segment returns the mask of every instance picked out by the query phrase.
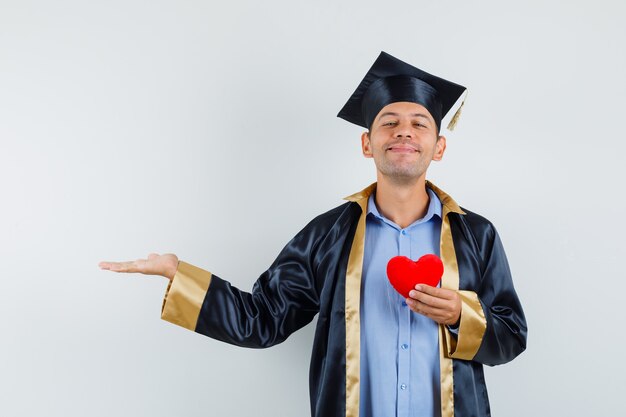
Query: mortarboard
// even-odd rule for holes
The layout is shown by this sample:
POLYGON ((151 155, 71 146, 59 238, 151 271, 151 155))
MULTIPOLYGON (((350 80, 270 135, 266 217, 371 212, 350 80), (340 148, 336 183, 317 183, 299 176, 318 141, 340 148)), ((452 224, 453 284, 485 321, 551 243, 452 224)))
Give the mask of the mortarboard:
MULTIPOLYGON (((466 89, 465 87, 430 74, 396 58, 382 51, 359 85, 337 116, 350 122, 369 129, 373 121, 382 108, 391 103, 401 101, 415 102, 424 106, 432 115, 437 125, 438 131, 442 120, 466 89)), ((454 129, 464 103, 465 98, 448 125, 449 131, 454 129)))

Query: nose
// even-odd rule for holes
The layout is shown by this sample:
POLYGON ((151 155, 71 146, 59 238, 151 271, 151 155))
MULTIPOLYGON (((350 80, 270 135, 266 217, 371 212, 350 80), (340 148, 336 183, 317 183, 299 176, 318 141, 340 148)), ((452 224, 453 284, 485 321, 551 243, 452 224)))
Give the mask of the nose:
POLYGON ((400 138, 404 137, 409 138, 413 137, 412 136, 411 124, 403 121, 402 121, 398 123, 394 132, 394 136, 399 139, 400 138))

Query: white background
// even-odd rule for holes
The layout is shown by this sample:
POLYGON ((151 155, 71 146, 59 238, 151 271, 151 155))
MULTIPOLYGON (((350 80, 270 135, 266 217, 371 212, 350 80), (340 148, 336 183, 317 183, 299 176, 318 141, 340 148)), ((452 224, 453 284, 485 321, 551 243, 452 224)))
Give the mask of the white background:
POLYGON ((251 350, 226 345, 160 320, 160 310, 167 279, 153 276, 117 274, 97 268, 100 260, 133 260, 153 252, 171 252, 248 290, 295 232, 316 215, 343 203, 342 198, 375 181, 374 162, 361 156, 359 135, 364 130, 335 117, 381 50, 470 89, 456 132, 449 133, 445 160, 431 165, 428 178, 467 208, 492 220, 502 237, 529 326, 528 350, 510 364, 485 369, 493 416, 618 416, 625 387, 623 376, 624 215, 623 167, 626 81, 626 7, 622 1, 408 1, 404 2, 326 1, 209 2, 205 1, 21 1, 0 1, 0 295, 0 416, 309 416, 308 370, 314 325, 309 325, 272 350, 251 350))

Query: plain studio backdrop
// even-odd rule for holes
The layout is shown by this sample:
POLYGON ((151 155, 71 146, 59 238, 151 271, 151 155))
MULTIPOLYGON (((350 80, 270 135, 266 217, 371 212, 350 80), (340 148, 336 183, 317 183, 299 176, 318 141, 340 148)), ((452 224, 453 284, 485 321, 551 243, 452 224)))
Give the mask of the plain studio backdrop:
POLYGON ((132 260, 152 252, 177 254, 181 259, 204 268, 248 291, 282 248, 313 217, 345 202, 341 199, 375 181, 375 164, 360 153, 360 128, 335 117, 381 50, 470 89, 457 129, 446 133, 449 142, 443 161, 431 164, 428 177, 463 206, 492 220, 501 235, 529 325, 528 349, 511 364, 485 369, 493 416, 611 416, 620 414, 623 392, 624 252, 624 202, 623 180, 626 11, 623 1, 414 1, 385 3, 357 1, 210 2, 206 1, 22 1, 0 1, 0 181, 1 189, 0 416, 309 416, 308 371, 314 327, 311 323, 278 346, 264 350, 237 348, 186 330, 159 319, 166 278, 99 270, 97 262, 132 260))

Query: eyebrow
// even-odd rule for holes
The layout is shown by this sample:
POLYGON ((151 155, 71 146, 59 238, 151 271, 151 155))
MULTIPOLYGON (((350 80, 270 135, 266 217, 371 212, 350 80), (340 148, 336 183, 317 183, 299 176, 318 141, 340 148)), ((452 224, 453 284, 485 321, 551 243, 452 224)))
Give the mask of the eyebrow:
MULTIPOLYGON (((410 114, 410 116, 417 117, 421 117, 426 119, 430 122, 430 118, 425 114, 421 113, 412 113, 414 114, 410 114)), ((382 114, 381 114, 379 118, 380 119, 381 119, 386 116, 399 116, 399 114, 394 112, 386 112, 382 114)))

